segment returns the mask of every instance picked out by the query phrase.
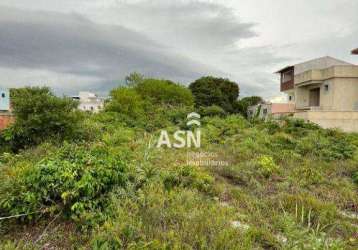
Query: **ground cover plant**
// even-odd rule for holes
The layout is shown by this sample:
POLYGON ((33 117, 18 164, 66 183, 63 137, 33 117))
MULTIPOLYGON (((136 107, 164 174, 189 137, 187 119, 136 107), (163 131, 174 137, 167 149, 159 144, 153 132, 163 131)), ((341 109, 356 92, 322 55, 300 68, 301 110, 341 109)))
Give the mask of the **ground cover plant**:
POLYGON ((103 112, 96 114, 83 114, 79 121, 80 135, 72 139, 65 136, 56 139, 46 138, 22 150, 12 150, 4 147, 0 156, 0 249, 236 249, 357 249, 358 207, 358 134, 323 129, 315 125, 292 119, 269 121, 248 120, 239 114, 230 114, 217 106, 194 107, 193 98, 186 88, 167 81, 151 80, 149 86, 144 86, 146 79, 132 76, 130 86, 121 87, 112 91, 112 100, 103 112), (194 110, 201 113, 201 148, 156 148, 156 142, 162 129, 172 132, 186 129, 186 115, 194 110), (194 157, 204 152, 209 159, 226 163, 213 165, 207 163, 199 166, 189 162, 187 157, 194 157), (127 101, 122 103, 120 97, 125 97, 127 101), (156 84, 156 88, 149 87, 156 84))

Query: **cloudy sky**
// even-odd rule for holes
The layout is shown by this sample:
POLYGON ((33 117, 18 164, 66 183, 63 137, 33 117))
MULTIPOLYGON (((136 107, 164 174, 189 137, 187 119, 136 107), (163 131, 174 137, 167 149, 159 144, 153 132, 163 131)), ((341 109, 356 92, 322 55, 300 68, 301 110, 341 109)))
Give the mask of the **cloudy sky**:
POLYGON ((272 72, 287 65, 318 57, 329 55, 358 64, 358 56, 349 55, 350 50, 358 46, 358 0, 350 0, 205 0, 53 0, 0 0, 0 87, 13 87, 33 85, 49 85, 59 94, 75 94, 80 90, 90 90, 105 95, 107 91, 121 83, 129 72, 138 71, 149 77, 155 77, 171 79, 187 85, 195 79, 205 75, 227 77, 239 83, 241 90, 241 96, 260 95, 269 99, 280 95, 279 90, 278 77, 272 72))

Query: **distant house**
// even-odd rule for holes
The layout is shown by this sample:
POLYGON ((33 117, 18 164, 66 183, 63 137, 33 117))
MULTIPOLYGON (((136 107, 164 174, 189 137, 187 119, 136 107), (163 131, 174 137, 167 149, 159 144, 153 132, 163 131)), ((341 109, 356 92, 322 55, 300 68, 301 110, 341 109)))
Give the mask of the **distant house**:
POLYGON ((10 93, 8 89, 0 88, 0 130, 2 130, 9 126, 14 120, 13 116, 10 111, 10 93))
POLYGON ((266 120, 269 119, 277 119, 285 116, 294 114, 295 108, 294 104, 286 103, 276 103, 264 102, 259 104, 252 106, 251 105, 248 109, 248 117, 253 118, 251 117, 255 117, 266 120))
POLYGON ((353 52, 350 53, 357 55, 358 55, 358 48, 351 51, 353 52))
POLYGON ((0 111, 9 111, 10 109, 10 93, 8 89, 0 88, 0 111))
POLYGON ((326 128, 340 128, 345 131, 354 131, 358 132, 358 66, 347 62, 330 57, 324 57, 286 67, 276 72, 281 76, 280 87, 281 91, 287 94, 288 98, 288 103, 295 104, 295 117, 311 121, 326 128))
POLYGON ((79 105, 78 107, 80 110, 92 112, 96 113, 103 109, 104 105, 104 98, 101 98, 96 95, 96 94, 89 92, 79 92, 79 95, 77 96, 73 96, 72 98, 79 101, 79 105))

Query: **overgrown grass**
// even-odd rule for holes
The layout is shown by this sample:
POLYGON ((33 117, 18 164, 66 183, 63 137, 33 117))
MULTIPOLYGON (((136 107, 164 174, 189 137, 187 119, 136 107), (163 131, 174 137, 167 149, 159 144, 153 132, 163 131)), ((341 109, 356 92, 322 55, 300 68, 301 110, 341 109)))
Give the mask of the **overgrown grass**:
POLYGON ((103 113, 86 117, 84 129, 85 138, 82 142, 57 144, 45 143, 17 154, 5 153, 0 156, 0 217, 27 214, 27 215, 0 221, 2 243, 1 247, 6 249, 43 248, 46 244, 59 248, 80 247, 96 249, 325 249, 354 249, 358 247, 357 235, 358 219, 352 215, 357 215, 358 135, 322 129, 314 125, 294 120, 284 120, 277 122, 248 121, 239 116, 215 117, 208 116, 202 119, 202 148, 196 149, 155 148, 158 131, 164 128, 171 132, 183 127, 185 122, 182 109, 173 109, 154 117, 149 129, 143 124, 135 125, 132 120, 122 119, 119 113, 103 113), (190 166, 187 161, 188 152, 211 152, 213 158, 229 163, 222 166, 190 166), (61 229, 65 223, 71 224, 66 233, 61 229), (30 240, 26 235, 35 228, 34 235, 30 240), (42 235, 41 240, 35 241, 42 235))

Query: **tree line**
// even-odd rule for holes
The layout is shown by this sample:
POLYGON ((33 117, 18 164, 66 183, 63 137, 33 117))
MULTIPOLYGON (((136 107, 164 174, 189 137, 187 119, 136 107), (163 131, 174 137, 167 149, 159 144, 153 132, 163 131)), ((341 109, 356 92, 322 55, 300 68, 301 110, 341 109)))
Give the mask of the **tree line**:
MULTIPOLYGON (((165 126, 167 122, 180 122, 184 118, 186 113, 194 110, 204 116, 224 116, 237 113, 246 117, 248 106, 257 104, 263 100, 256 96, 238 99, 240 91, 239 85, 235 82, 225 78, 206 76, 196 80, 187 87, 169 80, 148 78, 136 72, 125 77, 125 85, 110 90, 110 97, 105 106, 104 112, 115 113, 129 125, 142 127, 149 131, 165 126)), ((15 122, 0 133, 0 141, 1 151, 11 150, 16 151, 30 146, 37 145, 46 140, 60 141, 69 140, 82 140, 86 138, 82 123, 84 116, 89 115, 77 110, 78 102, 66 97, 58 97, 47 87, 25 87, 11 90, 11 99, 15 122)))

